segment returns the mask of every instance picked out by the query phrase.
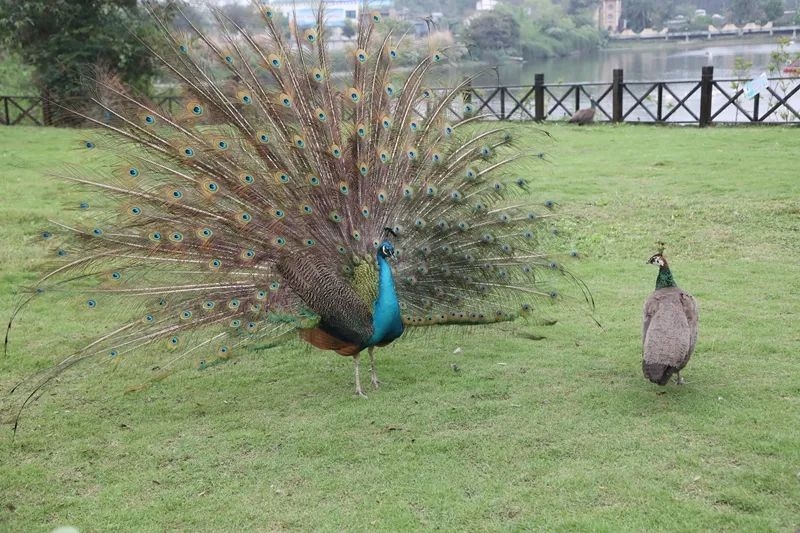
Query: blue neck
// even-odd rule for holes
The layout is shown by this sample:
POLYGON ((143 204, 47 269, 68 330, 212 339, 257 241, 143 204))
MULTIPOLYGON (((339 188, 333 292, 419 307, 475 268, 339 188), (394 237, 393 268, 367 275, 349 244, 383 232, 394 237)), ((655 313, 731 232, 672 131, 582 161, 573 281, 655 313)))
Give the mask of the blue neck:
POLYGON ((382 255, 377 254, 378 270, 378 295, 373 308, 373 336, 367 341, 367 346, 388 343, 400 336, 404 329, 401 318, 399 303, 396 292, 390 265, 382 255))

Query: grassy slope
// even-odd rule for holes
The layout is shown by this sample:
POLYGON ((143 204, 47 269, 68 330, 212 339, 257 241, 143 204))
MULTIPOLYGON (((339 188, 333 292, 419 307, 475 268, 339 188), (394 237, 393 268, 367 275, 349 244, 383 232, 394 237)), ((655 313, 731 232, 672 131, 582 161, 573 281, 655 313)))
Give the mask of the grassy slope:
MULTIPOLYGON (((0 529, 20 531, 71 523, 85 531, 137 530, 410 529, 729 530, 793 530, 800 525, 800 384, 795 367, 800 303, 800 183, 797 178, 796 130, 773 128, 713 129, 547 125, 556 140, 544 146, 553 163, 535 167, 534 186, 576 216, 564 229, 585 258, 574 267, 593 290, 603 331, 579 312, 553 310, 560 323, 550 328, 523 327, 521 331, 546 335, 538 342, 512 334, 520 328, 426 331, 378 352, 383 388, 362 402, 351 395, 352 368, 349 360, 296 345, 243 354, 236 362, 201 372, 188 369, 137 395, 122 395, 124 388, 141 377, 142 368, 84 366, 69 373, 29 411, 13 444, 9 425, 0 428, 0 529), (666 240, 677 281, 696 296, 701 306, 701 332, 696 354, 685 373, 688 386, 660 388, 643 380, 640 369, 640 305, 653 287, 656 270, 644 263, 657 239, 666 240)), ((29 266, 42 255, 27 239, 66 202, 78 202, 81 195, 43 177, 45 172, 80 156, 68 148, 81 134, 47 129, 0 128, 1 309, 11 312, 14 287, 33 278, 29 266)), ((73 339, 77 325, 44 310, 45 327, 22 321, 12 337, 10 357, 0 359, 0 386, 5 388, 49 359, 29 356, 43 337, 73 339)), ((522 145, 539 151, 540 138, 521 126, 522 145)))

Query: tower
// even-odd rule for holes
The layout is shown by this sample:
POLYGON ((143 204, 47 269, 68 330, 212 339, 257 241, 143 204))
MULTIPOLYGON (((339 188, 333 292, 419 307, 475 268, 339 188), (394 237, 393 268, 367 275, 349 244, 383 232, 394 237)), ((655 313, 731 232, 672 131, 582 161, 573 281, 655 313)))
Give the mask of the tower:
POLYGON ((621 30, 622 10, 622 0, 601 0, 597 13, 597 22, 599 28, 613 34, 617 33, 621 30))

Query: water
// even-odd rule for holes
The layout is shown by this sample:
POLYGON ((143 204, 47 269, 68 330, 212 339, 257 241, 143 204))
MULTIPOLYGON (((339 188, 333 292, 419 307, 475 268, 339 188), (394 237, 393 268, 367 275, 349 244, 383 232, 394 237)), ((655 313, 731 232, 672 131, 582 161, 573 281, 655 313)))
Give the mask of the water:
MULTIPOLYGON (((568 118, 574 109, 574 94, 567 97, 559 105, 556 99, 570 90, 570 85, 553 88, 552 84, 599 84, 583 87, 596 99, 610 86, 613 69, 623 68, 626 87, 623 97, 623 111, 626 121, 653 121, 657 115, 658 102, 655 90, 647 94, 644 105, 637 104, 636 98, 642 98, 655 82, 669 82, 669 91, 664 90, 661 116, 670 122, 698 123, 700 93, 697 88, 703 66, 713 65, 715 80, 748 80, 765 73, 771 77, 783 76, 780 72, 768 72, 772 52, 778 51, 777 38, 765 39, 752 38, 738 41, 719 40, 684 42, 631 43, 631 47, 596 51, 565 58, 504 64, 481 75, 473 86, 495 87, 499 84, 508 87, 533 85, 535 73, 543 73, 550 90, 545 102, 548 119, 568 118), (736 72, 736 58, 753 63, 746 71, 736 72)), ((712 119, 716 122, 750 122, 745 114, 727 101, 735 92, 730 81, 719 82, 712 92, 712 119)), ((799 117, 783 108, 764 119, 769 122, 800 121, 799 117)), ((761 96, 758 118, 777 101, 774 96, 764 92, 761 96)), ((609 94, 599 104, 604 111, 596 114, 596 120, 610 120, 611 104, 609 94)), ((795 86, 797 81, 785 82, 772 81, 770 86, 781 94, 795 86)), ((754 101, 740 96, 736 102, 751 116, 755 114, 754 101)), ((450 80, 458 80, 466 72, 456 65, 449 74, 450 80)), ((800 109, 800 90, 788 100, 793 109, 800 109)), ((800 54, 800 45, 793 42, 784 49, 791 55, 800 54)), ((530 119, 530 115, 517 108, 510 118, 530 119)), ((526 93, 527 88, 510 91, 519 99, 526 93)), ((588 107, 588 97, 581 95, 580 107, 588 107)), ((531 99, 521 105, 533 114, 531 99)), ((499 102, 496 96, 490 105, 495 110, 499 109, 499 102)), ((480 66, 466 70, 472 74, 481 71, 480 66)))
MULTIPOLYGON (((623 68, 625 81, 639 81, 699 80, 702 66, 714 65, 714 77, 718 79, 735 78, 735 59, 739 57, 752 63, 748 78, 756 77, 762 72, 766 72, 771 59, 770 54, 777 50, 777 39, 766 41, 753 39, 752 41, 725 41, 717 40, 682 43, 670 42, 652 43, 649 47, 637 42, 632 48, 603 50, 562 58, 504 64, 499 67, 500 78, 503 85, 532 85, 535 73, 544 73, 546 83, 566 83, 611 82, 613 69, 623 68)), ((492 85, 496 84, 497 75, 493 72, 484 76, 481 81, 492 85)), ((785 48, 791 54, 800 53, 800 44, 794 43, 785 48)))

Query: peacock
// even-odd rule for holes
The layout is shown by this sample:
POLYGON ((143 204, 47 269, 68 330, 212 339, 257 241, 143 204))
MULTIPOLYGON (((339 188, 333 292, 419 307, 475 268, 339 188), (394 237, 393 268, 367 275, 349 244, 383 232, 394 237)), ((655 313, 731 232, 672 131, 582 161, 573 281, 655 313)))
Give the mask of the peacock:
POLYGON ((388 28, 380 13, 361 12, 344 73, 336 71, 322 4, 309 24, 291 18, 288 27, 277 10, 257 2, 264 32, 251 33, 209 5, 217 26, 213 36, 186 19, 179 30, 153 12, 162 38, 151 45, 153 54, 180 89, 181 109, 174 112, 126 89, 112 77, 95 76, 92 108, 72 111, 89 125, 78 148, 86 153, 80 166, 59 172, 68 182, 102 193, 98 202, 82 202, 77 223, 61 222, 41 233, 55 262, 19 303, 14 318, 34 299, 48 298, 85 323, 113 323, 111 328, 91 338, 55 366, 25 381, 16 389, 27 405, 58 374, 84 360, 120 362, 142 352, 164 354, 159 373, 168 373, 180 361, 194 361, 203 366, 226 360, 246 347, 276 343, 297 336, 314 347, 354 358, 356 395, 365 396, 360 377, 360 354, 368 351, 372 387, 379 387, 373 350, 396 340, 408 330, 448 325, 484 325, 540 315, 539 308, 555 301, 593 302, 586 285, 566 269, 559 258, 577 254, 563 246, 552 199, 533 200, 532 168, 520 163, 541 158, 533 147, 515 148, 514 135, 505 124, 483 121, 474 105, 459 98, 471 77, 446 92, 428 87, 429 71, 446 62, 449 51, 427 47, 419 60, 402 69, 405 39, 388 28))
POLYGON ((642 337, 643 347, 643 361, 642 365, 644 376, 652 382, 661 385, 666 385, 672 375, 676 374, 676 384, 684 384, 680 372, 687 364, 696 344, 698 320, 698 311, 696 302, 692 295, 684 291, 677 286, 663 252, 651 256, 647 263, 659 266, 655 291, 645 300, 642 337))

